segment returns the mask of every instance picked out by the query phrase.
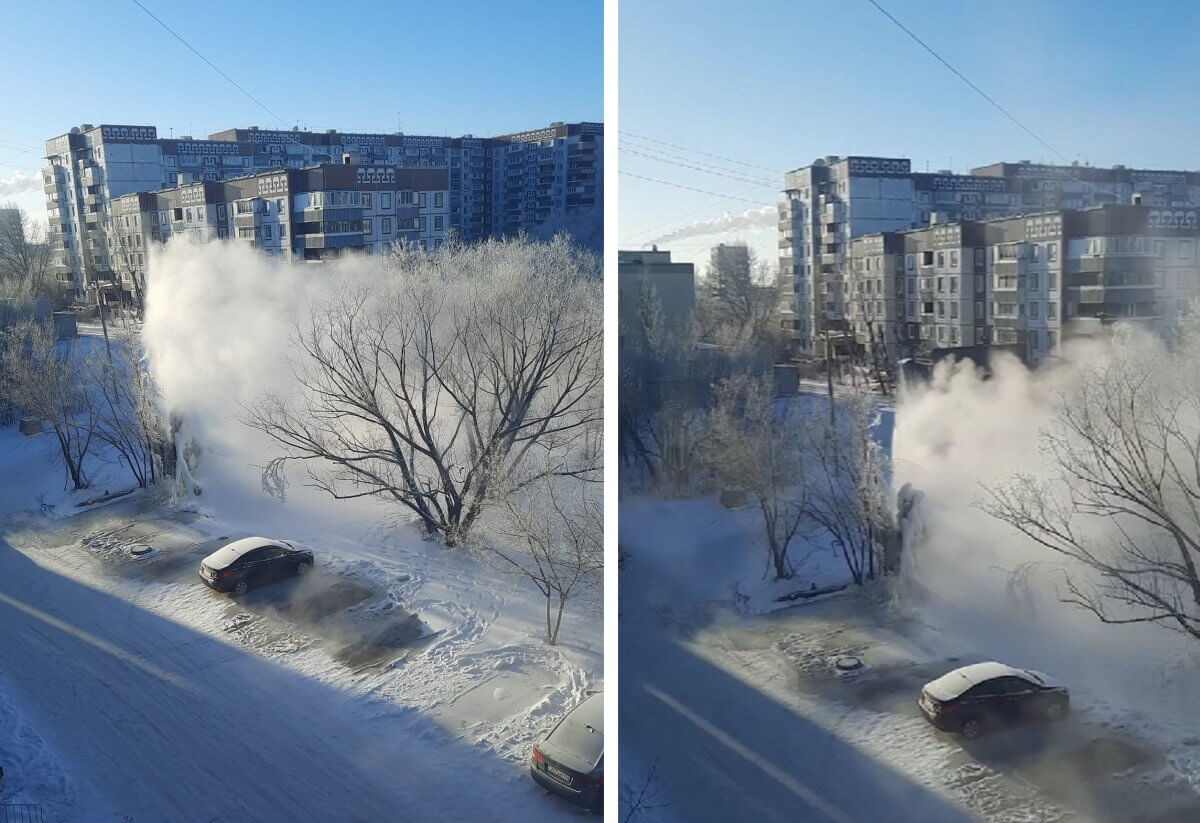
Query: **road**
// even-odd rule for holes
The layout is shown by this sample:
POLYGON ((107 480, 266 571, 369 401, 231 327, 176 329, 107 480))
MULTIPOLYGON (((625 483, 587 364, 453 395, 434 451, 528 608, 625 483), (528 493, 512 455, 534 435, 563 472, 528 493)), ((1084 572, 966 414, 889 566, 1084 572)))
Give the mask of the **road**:
POLYGON ((420 713, 397 705, 371 706, 369 716, 353 704, 350 695, 226 642, 164 618, 63 573, 50 554, 0 541, 0 688, 6 690, 76 778, 95 790, 82 789, 80 797, 98 796, 77 817, 89 821, 273 821, 492 820, 525 817, 546 810, 544 797, 513 778, 511 764, 499 764, 493 755, 462 744, 420 713))

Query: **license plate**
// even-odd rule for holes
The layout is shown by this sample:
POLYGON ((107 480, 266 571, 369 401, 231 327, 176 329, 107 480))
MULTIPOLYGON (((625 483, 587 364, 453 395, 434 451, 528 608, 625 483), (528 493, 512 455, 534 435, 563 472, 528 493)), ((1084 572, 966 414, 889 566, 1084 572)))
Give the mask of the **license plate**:
POLYGON ((549 774, 565 784, 570 785, 572 781, 571 776, 561 770, 549 765, 546 768, 549 774))

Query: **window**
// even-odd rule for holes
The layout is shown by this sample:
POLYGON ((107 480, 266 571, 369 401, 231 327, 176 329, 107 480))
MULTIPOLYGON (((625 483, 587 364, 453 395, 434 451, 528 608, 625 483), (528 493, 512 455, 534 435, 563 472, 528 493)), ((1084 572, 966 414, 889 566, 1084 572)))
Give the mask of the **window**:
POLYGON ((1152 244, 1153 256, 1160 258, 1165 257, 1165 241, 1161 240, 1154 240, 1152 244))
POLYGON ((915 266, 915 255, 909 253, 906 257, 906 269, 909 271, 913 271, 915 266))
POLYGON ((1029 302, 1029 317, 1032 319, 1039 319, 1039 302, 1029 302))
POLYGON ((392 231, 392 218, 381 218, 381 233, 384 235, 390 235, 392 231))
POLYGON ((937 291, 939 294, 944 292, 944 277, 940 276, 937 279, 937 291))
POLYGON ((276 199, 276 209, 277 213, 282 214, 285 208, 285 199, 276 199))
POLYGON ((1046 257, 1047 261, 1055 261, 1057 258, 1057 249, 1058 247, 1056 243, 1048 243, 1046 246, 1046 257))
POLYGON ((264 225, 262 228, 262 236, 266 239, 270 239, 272 236, 271 225, 264 225))
POLYGON ((950 266, 955 269, 958 265, 959 260, 958 259, 959 255, 957 250, 952 250, 950 253, 950 266))
POLYGON ((433 218, 434 223, 433 226, 434 230, 442 230, 444 227, 444 219, 442 215, 438 215, 433 218))
POLYGON ((1053 331, 1047 331, 1047 348, 1050 350, 1054 350, 1056 348, 1057 340, 1057 333, 1053 331))
POLYGON ((368 219, 364 219, 362 226, 362 230, 364 234, 372 234, 372 220, 368 219))
POLYGON ((373 245, 371 244, 366 244, 365 246, 365 250, 368 255, 374 254, 373 253, 373 245))
POLYGON ((1039 334, 1037 330, 1030 330, 1028 333, 1029 345, 1031 349, 1039 349, 1039 334))
POLYGON ((1179 242, 1179 257, 1182 259, 1191 259, 1192 253, 1192 241, 1188 239, 1181 239, 1179 242))
POLYGON ((286 238, 287 234, 287 223, 282 223, 279 227, 279 235, 281 239, 286 238))
POLYGON ((1057 319, 1057 304, 1054 302, 1047 302, 1047 319, 1052 320, 1057 319))
POLYGON ((191 222, 192 218, 192 210, 190 209, 186 209, 185 212, 186 220, 191 222))
POLYGON ((1057 273, 1053 271, 1049 271, 1047 274, 1047 280, 1046 285, 1048 290, 1055 290, 1057 287, 1057 273))
POLYGON ((942 301, 937 301, 937 317, 945 317, 945 303, 942 301))
POLYGON ((366 209, 370 209, 372 206, 372 193, 363 193, 362 197, 363 199, 363 207, 366 209))
POLYGON ((1040 257, 1040 246, 1036 244, 1032 244, 1030 248, 1031 253, 1031 257, 1033 261, 1038 261, 1040 257))
POLYGON ((939 268, 944 267, 945 263, 945 252, 939 251, 936 256, 937 258, 937 265, 939 268))
POLYGON ((434 195, 434 207, 440 207, 444 205, 444 192, 436 192, 434 195))
POLYGON ((953 294, 957 293, 958 289, 958 277, 950 277, 949 280, 950 293, 953 294))
POLYGON ((425 207, 427 204, 427 192, 419 192, 418 201, 419 207, 425 207))
POLYGON ((1037 273, 1030 273, 1028 276, 1028 286, 1029 290, 1034 292, 1038 291, 1038 277, 1037 273))
POLYGON ((985 281, 986 274, 977 274, 975 278, 975 294, 983 294, 986 288, 985 281))
POLYGON ((958 319, 959 313, 959 304, 956 302, 950 302, 950 319, 958 319))
POLYGON ((225 204, 218 204, 217 209, 217 216, 220 221, 226 219, 226 208, 225 204))
MULTIPOLYGON (((380 194, 380 208, 387 210, 392 208, 392 193, 385 192, 380 194)), ((401 194, 408 194, 411 202, 411 192, 401 194)))

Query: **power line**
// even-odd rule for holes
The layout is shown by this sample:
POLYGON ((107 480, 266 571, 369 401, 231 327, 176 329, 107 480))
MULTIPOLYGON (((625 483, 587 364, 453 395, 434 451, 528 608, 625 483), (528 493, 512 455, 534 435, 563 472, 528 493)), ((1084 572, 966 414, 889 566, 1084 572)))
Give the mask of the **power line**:
POLYGON ((184 45, 210 67, 257 105, 269 114, 282 126, 285 121, 220 69, 159 18, 148 9, 138 0, 130 0, 184 45))
MULTIPOLYGON (((866 0, 956 76, 1031 137, 1059 158, 1065 164, 1069 163, 1068 158, 1042 138, 957 69, 890 13, 876 0, 866 0)), ((1103 190, 1094 184, 1064 169, 1065 175, 1095 192, 1118 199, 1117 195, 1103 190)))
POLYGON ((866 0, 871 4, 955 75, 1030 136, 1065 162, 1068 158, 1044 140, 1015 116, 952 65, 912 31, 905 26, 890 13, 876 0, 866 0))
POLYGON ((720 155, 689 148, 678 144, 665 141, 655 138, 621 130, 619 134, 655 143, 691 153, 722 160, 739 165, 779 174, 785 174, 785 171, 749 163, 720 155))
POLYGON ((754 200, 718 193, 645 176, 619 169, 617 173, 627 176, 672 187, 695 192, 723 198, 727 200, 738 200, 761 206, 776 206, 777 204, 754 200))
MULTIPOLYGON (((751 176, 752 172, 747 172, 724 165, 699 160, 689 157, 681 156, 676 152, 669 155, 661 149, 641 145, 636 142, 631 142, 627 136, 620 138, 620 144, 630 149, 645 152, 656 159, 662 159, 666 162, 674 162, 678 164, 682 161, 701 167, 717 170, 740 176, 748 181, 763 181, 767 178, 761 176, 751 176)), ((774 181, 770 185, 776 185, 774 181)))
POLYGON ((738 174, 731 174, 686 163, 629 148, 621 147, 618 151, 693 170, 738 181, 755 183, 756 187, 776 187, 778 183, 758 178, 754 178, 738 174))

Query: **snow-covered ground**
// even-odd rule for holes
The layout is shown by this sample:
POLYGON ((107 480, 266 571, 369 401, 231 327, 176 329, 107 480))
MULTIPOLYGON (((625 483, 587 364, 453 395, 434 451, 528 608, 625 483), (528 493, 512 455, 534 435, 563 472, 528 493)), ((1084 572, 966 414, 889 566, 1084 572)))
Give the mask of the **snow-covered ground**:
POLYGON ((541 791, 527 776, 529 748, 591 690, 602 689, 602 618, 598 610, 568 609, 556 648, 544 643, 544 604, 528 581, 493 569, 472 552, 426 541, 392 508, 364 502, 336 503, 298 487, 283 504, 263 494, 249 459, 217 443, 203 455, 196 475, 204 493, 169 505, 164 489, 81 510, 77 501, 133 484, 95 461, 95 487, 67 494, 51 436, 24 437, 10 427, 0 429, 0 763, 20 800, 42 804, 49 820, 324 820, 573 818, 579 813, 541 791), (226 537, 261 534, 299 541, 315 550, 317 567, 297 592, 237 603, 204 587, 195 573, 199 560, 226 537))

